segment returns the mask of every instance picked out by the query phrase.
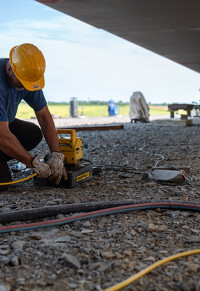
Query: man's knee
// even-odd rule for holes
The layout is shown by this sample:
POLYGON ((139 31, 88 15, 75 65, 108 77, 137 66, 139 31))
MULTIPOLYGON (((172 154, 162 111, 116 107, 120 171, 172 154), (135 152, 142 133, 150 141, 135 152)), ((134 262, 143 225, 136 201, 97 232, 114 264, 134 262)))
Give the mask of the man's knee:
POLYGON ((25 141, 23 138, 22 144, 27 151, 29 151, 33 149, 42 141, 43 135, 41 130, 38 126, 33 123, 30 126, 29 124, 30 128, 30 133, 32 133, 28 135, 25 141))
POLYGON ((31 122, 24 121, 22 120, 16 119, 8 126, 10 126, 10 130, 16 137, 26 150, 29 151, 36 147, 41 141, 43 137, 41 130, 37 125, 31 122))
POLYGON ((38 144, 42 141, 43 135, 41 129, 39 128, 40 127, 34 124, 32 124, 33 127, 32 128, 33 132, 32 130, 33 136, 33 137, 36 143, 38 144))

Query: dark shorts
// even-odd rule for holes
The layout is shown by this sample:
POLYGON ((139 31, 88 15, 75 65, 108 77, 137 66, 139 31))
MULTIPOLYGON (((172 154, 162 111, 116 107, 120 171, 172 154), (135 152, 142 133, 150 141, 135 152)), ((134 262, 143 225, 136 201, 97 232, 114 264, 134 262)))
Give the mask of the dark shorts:
MULTIPOLYGON (((36 147, 41 141, 43 136, 41 131, 39 127, 33 123, 17 119, 16 119, 9 124, 9 128, 11 132, 19 141, 26 150, 29 151, 36 147)), ((11 177, 9 168, 6 162, 14 158, 7 156, 4 152, 0 151, 0 182, 2 182, 11 181, 11 177)))

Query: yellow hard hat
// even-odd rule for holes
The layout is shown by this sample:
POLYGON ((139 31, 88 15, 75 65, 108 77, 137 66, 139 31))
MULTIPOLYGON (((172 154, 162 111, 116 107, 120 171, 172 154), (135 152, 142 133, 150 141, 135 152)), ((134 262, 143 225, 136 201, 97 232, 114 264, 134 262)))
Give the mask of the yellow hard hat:
POLYGON ((44 74, 46 66, 45 63, 45 59, 41 51, 35 46, 32 44, 27 43, 17 46, 13 47, 10 52, 9 57, 10 62, 12 69, 14 73, 18 79, 26 89, 30 91, 34 91, 39 90, 43 88, 45 83, 44 78, 44 74))

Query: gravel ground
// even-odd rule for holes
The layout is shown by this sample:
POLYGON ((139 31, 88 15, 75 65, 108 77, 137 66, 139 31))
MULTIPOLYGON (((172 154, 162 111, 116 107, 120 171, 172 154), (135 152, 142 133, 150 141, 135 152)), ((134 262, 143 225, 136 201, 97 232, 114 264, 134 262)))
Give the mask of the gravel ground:
MULTIPOLYGON (((73 290, 102 290, 122 281, 155 262, 161 259, 180 252, 199 248, 200 240, 200 214, 195 212, 177 211, 164 211, 158 210, 139 211, 107 216, 80 221, 62 226, 30 231, 22 231, 1 234, 0 243, 0 290, 73 290)), ((127 200, 145 200, 152 201, 165 200, 199 202, 200 186, 199 143, 200 126, 185 127, 181 126, 158 126, 155 122, 131 124, 127 117, 110 118, 70 119, 63 119, 55 120, 56 126, 66 126, 104 123, 119 124, 124 123, 124 130, 77 132, 83 141, 83 156, 95 165, 111 166, 115 165, 138 168, 142 172, 149 172, 160 158, 143 152, 146 151, 156 154, 161 154, 165 158, 159 165, 189 166, 192 181, 183 185, 172 186, 158 184, 147 179, 145 175, 109 170, 103 170, 102 174, 96 175, 92 179, 73 189, 46 187, 39 187, 34 185, 32 180, 11 186, 7 191, 1 191, 0 212, 7 212, 38 207, 76 203, 127 200), (138 151, 141 147, 145 151, 138 151)), ((160 267, 128 286, 124 290, 166 290, 200 291, 200 255, 191 255, 171 262, 160 267)), ((49 151, 44 141, 33 152, 39 154, 41 158, 49 151)), ((23 177, 21 172, 14 176, 23 177)), ((59 214, 56 218, 62 218, 63 214, 59 214)))

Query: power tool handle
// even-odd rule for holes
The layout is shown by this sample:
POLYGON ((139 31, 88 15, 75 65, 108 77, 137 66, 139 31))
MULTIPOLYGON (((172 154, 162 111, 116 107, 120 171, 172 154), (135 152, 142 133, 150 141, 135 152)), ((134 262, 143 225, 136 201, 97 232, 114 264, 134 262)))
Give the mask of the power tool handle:
POLYGON ((70 134, 71 136, 72 144, 74 144, 76 140, 76 131, 73 129, 57 129, 57 133, 59 137, 59 134, 70 134))

